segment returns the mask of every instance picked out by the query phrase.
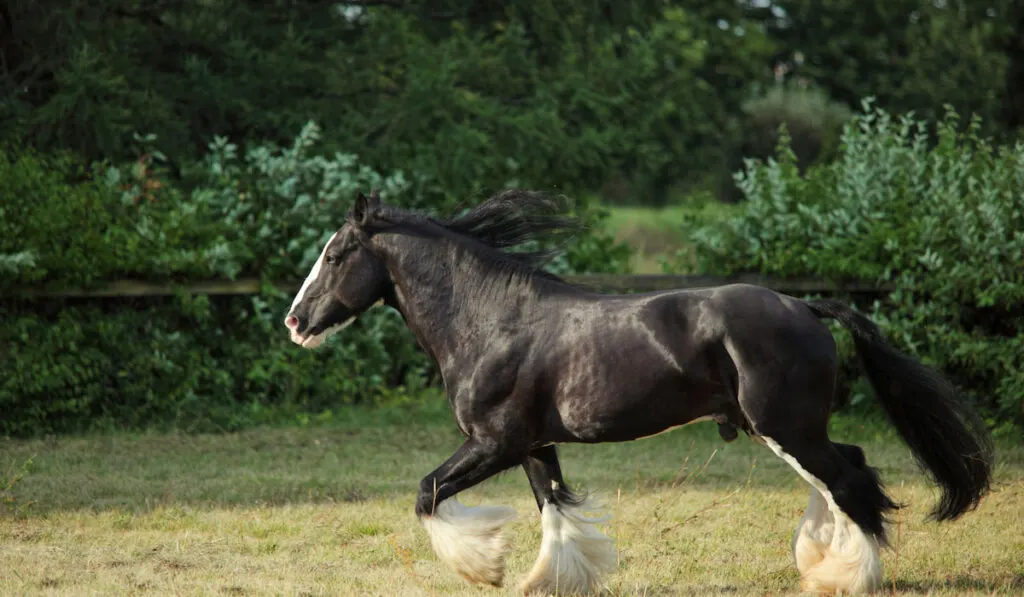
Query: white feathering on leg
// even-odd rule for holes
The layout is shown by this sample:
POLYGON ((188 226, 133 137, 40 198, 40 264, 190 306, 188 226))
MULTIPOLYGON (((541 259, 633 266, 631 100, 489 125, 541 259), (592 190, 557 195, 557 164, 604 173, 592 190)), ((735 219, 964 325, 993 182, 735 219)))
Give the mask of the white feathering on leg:
POLYGON ((594 524, 608 521, 608 517, 587 518, 580 513, 588 509, 584 503, 577 506, 558 506, 550 502, 545 502, 541 515, 543 535, 540 551, 536 563, 521 586, 524 593, 545 592, 561 595, 584 594, 597 589, 603 575, 614 571, 617 563, 617 553, 613 540, 600 532, 594 524))
POLYGON ((792 543, 795 559, 802 576, 801 585, 805 591, 820 593, 842 593, 853 595, 875 592, 882 584, 882 566, 877 539, 868 535, 841 510, 825 483, 807 471, 795 458, 784 451, 780 444, 768 436, 761 435, 761 440, 781 458, 788 463, 811 485, 827 506, 831 516, 824 516, 814 493, 792 543), (825 541, 829 542, 822 553, 814 553, 824 546, 825 541), (820 526, 812 531, 815 522, 823 522, 820 526), (828 518, 832 524, 829 530, 828 518))
POLYGON ((452 497, 438 504, 433 515, 422 517, 422 523, 429 537, 433 549, 438 558, 468 581, 500 586, 504 576, 504 560, 508 548, 502 526, 516 517, 512 508, 497 506, 465 506, 452 497))
POLYGON ((792 538, 791 546, 796 567, 801 574, 805 574, 825 557, 828 547, 832 540, 834 520, 824 496, 815 488, 811 486, 808 506, 792 538))
POLYGON ((835 524, 832 539, 821 561, 803 573, 802 588, 807 591, 821 593, 843 593, 849 595, 860 595, 874 592, 880 588, 882 579, 882 567, 877 539, 866 534, 847 516, 840 511, 833 513, 835 524))

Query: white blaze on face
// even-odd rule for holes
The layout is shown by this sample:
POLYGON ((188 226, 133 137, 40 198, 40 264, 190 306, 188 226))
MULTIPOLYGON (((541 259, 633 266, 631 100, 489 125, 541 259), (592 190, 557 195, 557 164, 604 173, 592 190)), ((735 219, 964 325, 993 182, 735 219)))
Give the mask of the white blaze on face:
POLYGON ((326 253, 328 248, 334 240, 338 233, 336 231, 330 238, 324 246, 322 251, 307 277, 300 288, 291 305, 290 311, 294 311, 295 307, 300 303, 309 286, 315 281, 319 274, 325 259, 326 253))
MULTIPOLYGON (((288 322, 290 315, 285 324, 289 328, 291 341, 307 349, 315 349, 320 347, 329 336, 345 328, 357 318, 353 315, 341 323, 329 327, 318 334, 303 336, 298 333, 296 329, 291 327, 288 322)), ((338 234, 336 232, 328 241, 315 264, 303 284, 293 302, 290 312, 300 303, 307 289, 318 276, 328 248, 338 234)), ((383 305, 383 297, 372 305, 372 307, 383 305)))

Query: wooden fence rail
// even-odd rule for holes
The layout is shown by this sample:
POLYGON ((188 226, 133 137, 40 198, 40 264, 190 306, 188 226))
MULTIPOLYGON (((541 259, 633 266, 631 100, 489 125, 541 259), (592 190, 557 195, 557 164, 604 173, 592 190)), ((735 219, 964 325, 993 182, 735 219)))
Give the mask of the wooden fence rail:
MULTIPOLYGON (((699 288, 734 283, 745 283, 763 286, 788 294, 800 295, 813 294, 857 294, 880 295, 892 290, 892 286, 853 281, 839 282, 813 278, 774 278, 753 274, 746 274, 724 277, 718 276, 655 274, 639 275, 598 274, 564 275, 565 281, 590 287, 600 291, 621 293, 654 291, 681 288, 699 288)), ((183 284, 176 284, 130 280, 116 280, 95 288, 58 290, 30 289, 5 294, 3 298, 117 298, 169 296, 178 293, 216 295, 251 295, 261 293, 260 279, 247 278, 235 280, 213 280, 183 284)), ((273 287, 287 291, 296 291, 300 283, 296 281, 273 282, 273 287)))

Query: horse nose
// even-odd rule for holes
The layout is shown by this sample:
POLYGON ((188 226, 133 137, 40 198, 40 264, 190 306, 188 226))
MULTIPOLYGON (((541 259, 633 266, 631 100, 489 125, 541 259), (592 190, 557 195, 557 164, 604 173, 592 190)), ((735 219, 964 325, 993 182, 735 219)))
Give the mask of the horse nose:
POLYGON ((286 327, 290 329, 294 329, 298 328, 299 324, 299 319, 294 315, 290 314, 285 318, 285 323, 286 327))

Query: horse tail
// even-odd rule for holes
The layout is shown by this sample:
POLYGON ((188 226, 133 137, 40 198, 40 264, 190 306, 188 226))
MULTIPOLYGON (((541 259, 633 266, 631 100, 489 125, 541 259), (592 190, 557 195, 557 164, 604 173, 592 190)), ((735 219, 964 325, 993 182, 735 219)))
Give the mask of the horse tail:
POLYGON ((967 402, 959 398, 952 384, 938 373, 888 344, 878 326, 868 318, 838 300, 807 301, 810 309, 817 317, 835 319, 851 332, 862 367, 886 415, 911 450, 917 462, 942 489, 942 497, 931 513, 931 518, 940 521, 953 520, 976 507, 990 486, 994 451, 990 436, 984 423, 967 402))

